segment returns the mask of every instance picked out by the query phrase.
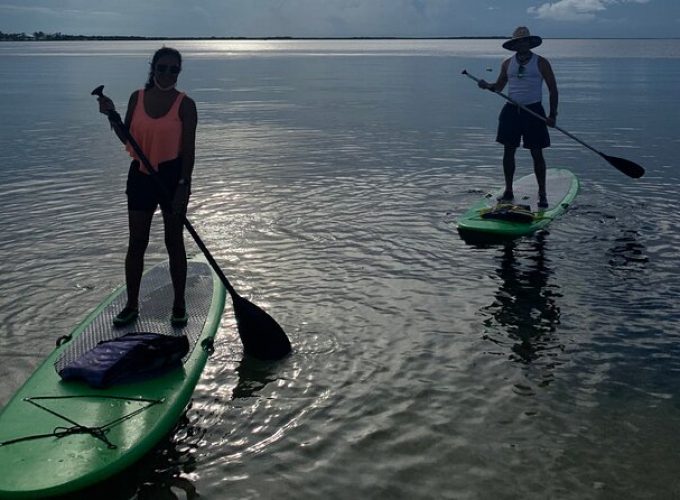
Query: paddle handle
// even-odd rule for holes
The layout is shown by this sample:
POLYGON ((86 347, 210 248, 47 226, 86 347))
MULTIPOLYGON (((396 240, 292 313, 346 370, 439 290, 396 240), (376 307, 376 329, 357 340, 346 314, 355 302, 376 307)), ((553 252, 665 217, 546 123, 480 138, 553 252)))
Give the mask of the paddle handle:
MULTIPOLYGON (((169 204, 171 196, 167 189, 160 180, 159 174, 152 166, 144 153, 123 122, 119 114, 114 110, 109 110, 106 113, 110 120, 119 127, 125 137, 143 164, 150 173, 151 177, 156 183, 160 190, 165 205, 169 204)), ((186 216, 182 214, 182 220, 183 224, 194 240, 199 248, 230 294, 234 298, 240 297, 222 271, 206 246, 186 216)), ((103 93, 104 85, 100 85, 92 91, 91 95, 95 95, 101 98, 105 97, 103 93)))

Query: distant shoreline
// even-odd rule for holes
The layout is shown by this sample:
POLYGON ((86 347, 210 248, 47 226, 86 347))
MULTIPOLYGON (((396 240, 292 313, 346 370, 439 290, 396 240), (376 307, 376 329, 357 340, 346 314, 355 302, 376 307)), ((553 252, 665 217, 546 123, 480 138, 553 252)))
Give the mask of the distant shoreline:
POLYGON ((379 36, 373 37, 367 36, 345 37, 302 37, 282 36, 260 37, 160 37, 128 36, 116 36, 72 35, 55 34, 51 35, 45 34, 38 36, 24 34, 8 34, 0 32, 0 41, 82 41, 200 41, 208 41, 212 40, 223 41, 236 41, 279 40, 283 41, 290 40, 409 40, 440 40, 457 39, 464 40, 469 39, 473 40, 488 39, 508 39, 504 36, 492 36, 420 37, 397 37, 379 36))
MULTIPOLYGON (((76 35, 45 36, 37 38, 29 35, 23 35, 7 34, 0 32, 0 42, 45 42, 100 41, 327 41, 398 40, 507 40, 508 36, 460 36, 438 37, 390 37, 384 36, 368 37, 293 37, 283 36, 261 37, 156 37, 130 36, 98 36, 76 35)), ((639 38, 619 37, 542 37, 546 40, 679 40, 680 37, 643 37, 639 38)))
MULTIPOLYGON (((261 41, 302 41, 309 40, 313 41, 334 40, 348 41, 355 40, 508 40, 507 36, 490 35, 486 36, 434 36, 430 37, 388 36, 307 37, 285 36, 263 36, 259 37, 237 36, 213 36, 191 37, 116 35, 72 35, 60 33, 47 33, 39 31, 28 34, 24 32, 18 33, 5 33, 0 30, 0 41, 25 41, 29 42, 52 41, 261 41)), ((680 39, 680 37, 641 37, 637 38, 619 37, 543 37, 549 39, 577 40, 581 39, 644 40, 671 40, 680 39)))

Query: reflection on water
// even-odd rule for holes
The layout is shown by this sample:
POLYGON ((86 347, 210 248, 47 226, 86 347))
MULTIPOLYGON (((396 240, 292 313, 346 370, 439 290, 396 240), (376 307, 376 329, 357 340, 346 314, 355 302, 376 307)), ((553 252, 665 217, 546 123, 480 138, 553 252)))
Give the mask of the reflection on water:
POLYGON ((264 362, 248 357, 244 357, 235 369, 238 375, 238 381, 232 391, 232 399, 255 397, 258 392, 265 388, 269 383, 274 382, 278 379, 278 365, 270 362, 264 362))
POLYGON ((559 286, 549 282, 552 272, 549 266, 550 260, 546 257, 544 233, 540 233, 532 240, 522 242, 529 248, 520 248, 520 243, 514 240, 505 243, 501 251, 500 264, 496 271, 501 283, 495 295, 493 304, 481 309, 484 316, 485 338, 501 346, 507 346, 510 342, 510 359, 523 363, 534 363, 543 356, 552 357, 560 346, 556 333, 560 320, 560 308, 557 301, 560 297, 559 286))
POLYGON ((638 232, 634 230, 626 230, 623 235, 615 239, 614 246, 608 252, 610 266, 613 270, 623 268, 629 270, 638 268, 642 270, 649 261, 645 245, 640 241, 638 232))
MULTIPOLYGON (((238 290, 273 314, 289 334, 296 350, 285 362, 270 367, 244 360, 232 313, 226 308, 214 352, 203 373, 184 424, 126 476, 96 490, 89 498, 276 498, 280 500, 316 498, 672 498, 677 495, 678 403, 678 248, 680 244, 676 126, 667 104, 680 77, 677 63, 680 41, 547 41, 540 49, 552 59, 564 94, 562 120, 566 129, 610 153, 641 161, 649 173, 634 181, 561 134, 555 135, 549 164, 572 169, 583 183, 576 209, 551 224, 549 233, 490 248, 472 247, 457 238, 454 220, 485 192, 503 183, 494 125, 501 101, 459 75, 462 68, 480 74, 504 53, 494 40, 474 42, 439 41, 208 43, 178 42, 187 57, 181 84, 196 100, 200 114, 192 216, 203 239, 238 290)), ((126 156, 92 103, 91 88, 103 83, 122 108, 134 85, 141 85, 156 42, 133 43, 0 44, 0 96, 0 194, 4 209, 0 237, 0 379, 0 405, 5 403, 65 332, 121 283, 127 230, 124 194, 126 156)), ((152 236, 148 264, 166 259, 160 223, 152 236)), ((518 151, 518 169, 530 169, 530 155, 518 151)))

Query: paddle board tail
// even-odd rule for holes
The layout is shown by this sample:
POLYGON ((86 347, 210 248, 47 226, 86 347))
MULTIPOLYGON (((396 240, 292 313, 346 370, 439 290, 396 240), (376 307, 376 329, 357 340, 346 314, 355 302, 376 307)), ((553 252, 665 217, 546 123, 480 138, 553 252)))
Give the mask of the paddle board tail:
POLYGON ((226 294, 225 288, 207 263, 198 259, 189 261, 186 293, 187 309, 190 315, 188 324, 182 328, 173 326, 170 321, 173 290, 167 263, 154 267, 144 275, 140 295, 140 314, 136 321, 122 328, 113 327, 112 319, 126 302, 124 287, 117 289, 102 302, 43 363, 17 392, 0 414, 0 498, 34 498, 72 493, 104 480, 132 465, 147 453, 172 430, 188 403, 206 362, 222 316, 226 294), (97 388, 80 381, 63 381, 57 371, 101 343, 137 331, 173 336, 187 336, 191 350, 176 368, 156 376, 134 382, 117 384, 107 388, 97 388))

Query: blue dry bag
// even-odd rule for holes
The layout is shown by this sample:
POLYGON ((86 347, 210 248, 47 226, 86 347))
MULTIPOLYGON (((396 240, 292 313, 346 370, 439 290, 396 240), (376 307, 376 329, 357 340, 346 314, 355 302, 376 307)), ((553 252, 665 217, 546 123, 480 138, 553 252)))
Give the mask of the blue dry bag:
POLYGON ((180 367, 184 356, 189 352, 189 343, 186 336, 171 336, 145 332, 132 332, 118 338, 99 342, 96 346, 59 370, 59 374, 63 380, 81 380, 95 388, 104 388, 112 385, 146 380, 180 367))

